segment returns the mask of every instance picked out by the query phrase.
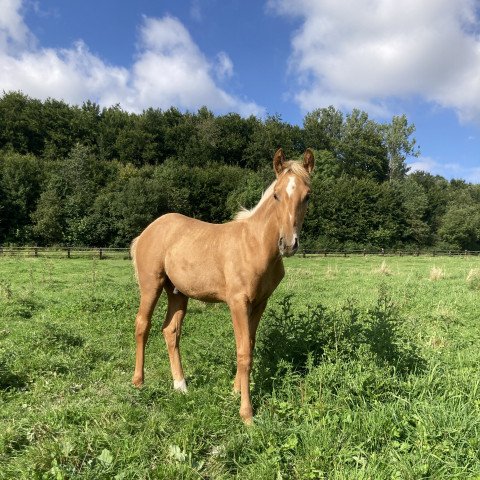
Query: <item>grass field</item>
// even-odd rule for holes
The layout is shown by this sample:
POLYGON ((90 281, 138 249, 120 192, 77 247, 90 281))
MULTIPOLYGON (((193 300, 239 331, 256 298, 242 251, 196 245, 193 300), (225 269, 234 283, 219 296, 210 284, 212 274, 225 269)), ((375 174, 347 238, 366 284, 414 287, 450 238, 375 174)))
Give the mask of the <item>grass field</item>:
POLYGON ((173 391, 167 356, 160 328, 166 305, 163 297, 157 310, 146 354, 146 384, 140 391, 130 386, 134 355, 133 323, 139 297, 129 261, 67 260, 0 258, 0 479, 150 479, 209 478, 218 479, 480 479, 480 260, 476 258, 358 258, 294 258, 286 261, 287 275, 270 302, 260 325, 255 357, 252 396, 255 412, 255 426, 245 428, 238 416, 239 400, 231 393, 235 364, 233 333, 227 307, 190 301, 181 344, 189 392, 186 396, 173 391))

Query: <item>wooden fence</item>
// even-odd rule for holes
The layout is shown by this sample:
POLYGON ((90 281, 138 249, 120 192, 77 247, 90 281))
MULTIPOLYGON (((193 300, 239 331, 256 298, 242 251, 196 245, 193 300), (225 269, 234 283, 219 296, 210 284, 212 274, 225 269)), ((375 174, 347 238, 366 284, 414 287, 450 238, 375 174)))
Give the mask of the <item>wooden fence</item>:
MULTIPOLYGON (((27 257, 62 258, 86 258, 109 259, 130 259, 130 253, 128 248, 108 248, 100 247, 96 248, 86 247, 40 247, 34 246, 22 247, 0 246, 0 256, 27 257)), ((460 251, 430 250, 369 249, 359 250, 301 250, 296 255, 304 258, 311 257, 341 257, 364 256, 463 256, 480 256, 480 251, 472 251, 464 250, 460 251)))
POLYGON ((85 247, 39 247, 35 246, 27 247, 22 247, 0 246, 0 256, 29 257, 60 258, 86 258, 109 259, 130 259, 130 253, 128 248, 105 248, 101 247, 97 248, 85 247))
POLYGON ((335 251, 331 250, 319 250, 315 251, 305 250, 301 250, 296 254, 305 257, 321 256, 328 257, 340 257, 363 256, 413 256, 417 257, 422 256, 428 256, 432 257, 441 256, 480 256, 480 251, 458 250, 420 250, 380 249, 364 249, 362 250, 339 250, 335 251))

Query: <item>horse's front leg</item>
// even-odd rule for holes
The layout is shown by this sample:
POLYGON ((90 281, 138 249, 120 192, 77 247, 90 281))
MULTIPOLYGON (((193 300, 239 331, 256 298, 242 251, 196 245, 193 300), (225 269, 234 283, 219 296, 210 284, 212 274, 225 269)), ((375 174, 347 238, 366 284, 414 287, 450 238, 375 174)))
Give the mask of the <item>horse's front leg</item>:
MULTIPOLYGON (((256 336, 257 329, 262 315, 267 305, 267 301, 266 300, 259 303, 252 308, 249 319, 249 334, 252 353, 252 363, 253 361, 253 354, 255 346, 256 336)), ((240 393, 241 389, 239 373, 237 368, 237 373, 235 377, 234 386, 234 393, 240 393)))
POLYGON ((231 312, 236 343, 237 357, 237 371, 235 383, 235 387, 240 391, 241 395, 240 415, 247 426, 252 423, 253 411, 250 398, 250 390, 249 385, 253 351, 250 333, 250 328, 249 313, 250 306, 244 297, 238 297, 228 303, 231 312))

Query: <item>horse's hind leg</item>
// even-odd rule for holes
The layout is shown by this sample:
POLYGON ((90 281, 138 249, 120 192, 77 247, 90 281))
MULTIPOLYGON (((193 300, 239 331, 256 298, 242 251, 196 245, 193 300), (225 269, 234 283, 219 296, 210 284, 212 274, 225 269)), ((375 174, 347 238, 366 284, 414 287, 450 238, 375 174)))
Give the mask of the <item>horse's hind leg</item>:
POLYGON ((188 297, 179 292, 167 283, 166 289, 168 297, 168 307, 165 320, 162 328, 169 355, 171 370, 175 389, 180 391, 186 393, 187 389, 182 366, 179 347, 182 323, 187 309, 188 297))
POLYGON ((139 309, 136 317, 135 326, 136 354, 135 369, 132 381, 133 384, 138 387, 142 385, 144 380, 144 363, 145 347, 147 342, 150 329, 152 316, 158 299, 162 291, 162 289, 166 278, 156 277, 154 281, 150 280, 149 282, 143 281, 139 279, 140 292, 141 296, 139 309))

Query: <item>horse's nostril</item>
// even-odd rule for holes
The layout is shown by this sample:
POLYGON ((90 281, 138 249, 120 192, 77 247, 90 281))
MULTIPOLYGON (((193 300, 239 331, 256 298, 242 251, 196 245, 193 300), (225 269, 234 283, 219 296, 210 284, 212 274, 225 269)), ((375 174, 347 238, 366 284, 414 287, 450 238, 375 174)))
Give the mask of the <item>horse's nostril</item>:
POLYGON ((293 248, 295 250, 297 250, 299 245, 298 240, 298 238, 295 238, 293 248))

